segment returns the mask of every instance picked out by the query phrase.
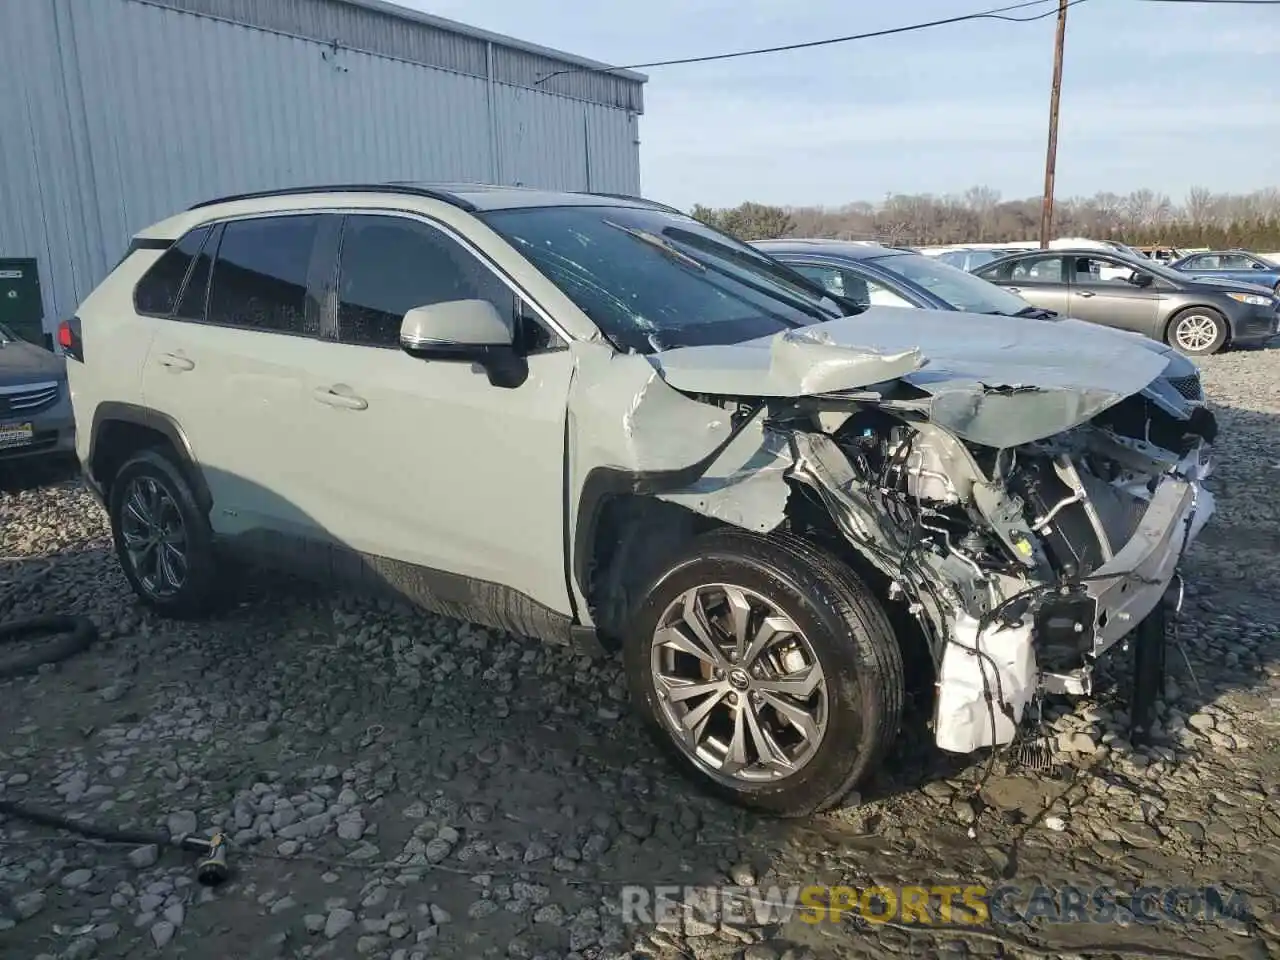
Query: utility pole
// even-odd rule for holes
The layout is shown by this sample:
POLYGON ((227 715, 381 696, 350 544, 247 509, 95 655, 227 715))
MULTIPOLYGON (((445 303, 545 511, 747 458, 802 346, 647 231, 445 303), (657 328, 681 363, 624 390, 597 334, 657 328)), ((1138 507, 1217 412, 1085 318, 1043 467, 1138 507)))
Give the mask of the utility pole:
POLYGON ((1061 90, 1066 22, 1069 0, 1059 0, 1050 105, 1049 125, 1040 231, 1040 249, 1048 249, 1052 224, 1060 94, 1061 90))

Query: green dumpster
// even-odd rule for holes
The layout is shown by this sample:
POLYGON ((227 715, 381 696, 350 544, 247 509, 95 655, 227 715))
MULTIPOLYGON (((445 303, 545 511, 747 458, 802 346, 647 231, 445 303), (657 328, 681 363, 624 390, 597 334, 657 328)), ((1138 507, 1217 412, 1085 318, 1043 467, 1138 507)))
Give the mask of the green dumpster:
POLYGON ((48 346, 48 340, 43 329, 43 307, 36 258, 0 258, 0 323, 20 338, 41 346, 48 346))

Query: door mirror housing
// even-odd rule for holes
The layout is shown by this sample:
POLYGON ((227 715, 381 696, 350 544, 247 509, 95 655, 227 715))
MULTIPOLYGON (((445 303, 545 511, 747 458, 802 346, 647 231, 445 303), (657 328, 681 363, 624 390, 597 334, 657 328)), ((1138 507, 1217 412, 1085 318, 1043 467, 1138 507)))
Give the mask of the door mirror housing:
POLYGON ((1155 279, 1152 275, 1139 271, 1135 271, 1131 277, 1129 282, 1135 286, 1141 288, 1151 287, 1155 279))
POLYGON ((511 388, 520 385, 528 375, 527 362, 515 347, 514 320, 503 316, 490 301, 473 299, 450 301, 411 308, 403 317, 400 330, 400 347, 406 353, 420 360, 470 362, 484 369, 493 385, 511 388))

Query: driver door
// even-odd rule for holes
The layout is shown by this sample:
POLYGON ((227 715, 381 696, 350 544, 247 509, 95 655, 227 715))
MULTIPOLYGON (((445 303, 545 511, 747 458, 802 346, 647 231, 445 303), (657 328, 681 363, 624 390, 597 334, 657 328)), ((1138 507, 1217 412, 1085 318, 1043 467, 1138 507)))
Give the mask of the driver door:
POLYGON ((1107 326, 1152 335, 1156 330, 1161 297, 1158 278, 1125 262, 1102 256, 1079 256, 1067 258, 1070 287, 1068 310, 1070 316, 1107 326), (1131 278, 1140 275, 1149 279, 1150 286, 1136 285, 1131 278))
POLYGON ((444 230, 421 219, 394 214, 352 213, 344 217, 335 282, 326 299, 337 316, 337 338, 308 369, 311 390, 299 428, 307 437, 306 506, 332 536, 350 550, 419 568, 418 580, 439 597, 471 591, 466 581, 508 586, 560 614, 571 610, 564 566, 564 468, 567 397, 574 364, 566 345, 550 330, 527 318, 519 296, 486 262, 444 230), (513 323, 529 377, 515 387, 495 386, 473 361, 417 360, 399 348, 400 321, 412 307, 468 299, 487 300, 513 323))

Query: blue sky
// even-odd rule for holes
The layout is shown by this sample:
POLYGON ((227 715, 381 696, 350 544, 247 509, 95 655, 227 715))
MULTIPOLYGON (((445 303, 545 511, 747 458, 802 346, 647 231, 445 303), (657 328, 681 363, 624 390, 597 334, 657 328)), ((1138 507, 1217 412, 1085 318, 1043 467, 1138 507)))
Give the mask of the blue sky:
MULTIPOLYGON (((889 192, 959 192, 976 183, 991 186, 1007 197, 1035 196, 1041 190, 1055 19, 1023 24, 979 20, 899 36, 736 60, 647 70, 646 111, 640 122, 643 193, 686 209, 695 202, 722 207, 747 200, 781 204, 828 204, 881 199, 889 192)), ((1150 188, 1181 198, 1194 184, 1236 193, 1280 184, 1280 7, 1152 3, 1135 0, 1088 0, 1069 10, 1057 177, 1059 196, 1150 188)), ((553 0, 399 0, 431 13, 610 63, 626 64, 789 43, 892 27, 1002 5, 996 0, 553 0)))

